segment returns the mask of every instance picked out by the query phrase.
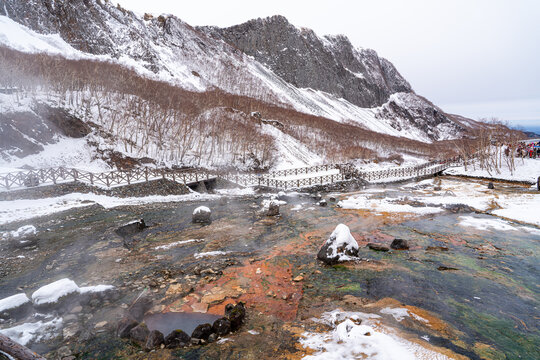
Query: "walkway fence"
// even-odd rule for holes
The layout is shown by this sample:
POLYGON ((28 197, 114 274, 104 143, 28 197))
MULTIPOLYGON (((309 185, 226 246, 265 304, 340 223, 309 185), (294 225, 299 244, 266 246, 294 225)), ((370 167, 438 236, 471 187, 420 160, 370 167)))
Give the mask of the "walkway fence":
POLYGON ((263 186, 282 189, 298 188, 357 179, 371 182, 387 179, 416 177, 434 174, 442 171, 449 167, 461 165, 461 162, 446 161, 448 162, 431 162, 411 167, 396 167, 383 170, 363 171, 350 164, 333 164, 321 165, 276 171, 265 174, 250 174, 232 173, 224 174, 210 171, 139 168, 127 171, 121 170, 99 173, 94 173, 75 169, 57 168, 30 170, 0 174, 0 190, 7 190, 19 188, 32 187, 43 184, 54 184, 78 181, 94 186, 104 187, 108 188, 161 179, 166 179, 187 185, 211 179, 222 179, 243 186, 263 186), (333 174, 327 174, 331 170, 338 171, 333 174))

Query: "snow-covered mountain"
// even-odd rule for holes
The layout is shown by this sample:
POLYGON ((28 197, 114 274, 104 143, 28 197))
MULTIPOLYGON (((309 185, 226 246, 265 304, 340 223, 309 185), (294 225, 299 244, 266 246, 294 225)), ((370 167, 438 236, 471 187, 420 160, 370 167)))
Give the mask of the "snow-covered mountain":
MULTIPOLYGON (((390 62, 380 57, 372 50, 354 48, 345 36, 320 37, 308 29, 299 29, 280 16, 250 21, 244 24, 224 29, 205 27, 195 28, 172 15, 139 16, 107 1, 89 0, 0 0, 0 45, 26 53, 42 53, 55 54, 70 59, 88 59, 117 64, 133 70, 137 76, 167 83, 192 94, 205 94, 215 91, 251 99, 250 106, 239 107, 236 100, 226 104, 217 103, 197 113, 221 117, 228 112, 214 110, 223 105, 230 105, 241 112, 244 124, 252 121, 249 112, 260 110, 261 104, 269 104, 281 111, 327 119, 327 124, 310 129, 307 123, 287 123, 287 116, 283 115, 278 120, 286 125, 279 130, 298 143, 291 148, 310 150, 314 159, 328 159, 328 150, 320 147, 335 140, 330 133, 320 133, 323 128, 339 128, 339 132, 350 127, 365 131, 429 143, 434 141, 458 138, 467 132, 468 123, 456 121, 424 98, 415 94, 411 87, 390 62), (320 138, 307 140, 309 133, 320 138), (334 121, 344 125, 332 125, 334 121)), ((84 119, 100 126, 110 125, 116 103, 111 100, 104 117, 101 109, 97 120, 94 111, 87 112, 84 119)), ((351 146, 380 151, 372 141, 363 141, 358 137, 351 146)), ((279 144, 283 137, 273 131, 259 131, 261 135, 274 136, 278 153, 285 151, 279 144)), ((48 106, 66 107, 60 96, 47 96, 48 106)), ((159 155, 160 161, 168 157, 174 163, 180 160, 169 153, 159 155)), ((201 161, 199 157, 198 164, 219 166, 220 161, 201 161)), ((181 165, 193 165, 195 160, 182 157, 181 165)), ((275 119, 275 111, 267 111, 262 118, 275 119)), ((157 156, 140 150, 133 156, 157 156)), ((112 138, 121 135, 109 126, 112 138)), ((79 109, 71 107, 69 111, 75 113, 79 109)), ((81 92, 82 97, 91 95, 81 92)), ((11 101, 5 98, 4 105, 11 101)), ((216 156, 213 149, 210 156, 216 156)))

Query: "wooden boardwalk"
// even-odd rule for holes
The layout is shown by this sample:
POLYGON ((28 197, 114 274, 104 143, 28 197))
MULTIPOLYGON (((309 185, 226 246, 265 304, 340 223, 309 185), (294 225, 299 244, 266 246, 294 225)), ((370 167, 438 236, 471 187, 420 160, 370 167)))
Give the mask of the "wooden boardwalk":
POLYGON ((369 171, 363 171, 349 164, 329 164, 275 171, 265 174, 223 173, 200 170, 186 171, 182 170, 139 168, 127 171, 121 170, 98 173, 65 168, 54 168, 31 170, 0 174, 0 190, 8 190, 79 181, 94 186, 108 188, 165 179, 188 185, 204 181, 216 179, 222 179, 244 187, 259 186, 280 189, 292 189, 327 184, 344 181, 361 180, 368 182, 390 181, 436 174, 452 166, 456 166, 462 164, 452 161, 430 162, 418 166, 406 167, 398 167, 381 170, 369 171))

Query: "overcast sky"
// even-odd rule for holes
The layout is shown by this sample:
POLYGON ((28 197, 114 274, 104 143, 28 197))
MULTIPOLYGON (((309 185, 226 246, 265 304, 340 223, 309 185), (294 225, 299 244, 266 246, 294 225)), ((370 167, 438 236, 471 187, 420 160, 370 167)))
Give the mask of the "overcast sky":
POLYGON ((417 93, 425 96, 445 110, 474 118, 493 116, 518 123, 540 125, 540 0, 350 0, 312 1, 296 0, 272 0, 268 1, 218 0, 177 1, 169 0, 116 0, 124 7, 137 12, 166 13, 174 14, 191 25, 207 25, 228 26, 241 23, 253 18, 282 14, 295 25, 314 29, 318 34, 346 34, 355 46, 371 48, 394 63, 403 76, 409 81, 417 93))

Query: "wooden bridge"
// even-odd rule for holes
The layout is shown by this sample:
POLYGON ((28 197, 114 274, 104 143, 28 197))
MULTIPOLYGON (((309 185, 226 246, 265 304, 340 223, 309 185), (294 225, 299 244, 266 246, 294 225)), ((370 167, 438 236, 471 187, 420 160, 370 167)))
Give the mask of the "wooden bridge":
POLYGON ((162 179, 166 179, 187 185, 214 179, 222 179, 244 187, 259 186, 281 189, 289 189, 334 183, 343 181, 364 180, 368 182, 391 181, 397 181, 408 178, 426 176, 441 172, 449 167, 462 164, 447 161, 445 162, 431 162, 417 166, 409 167, 398 167, 373 171, 362 171, 349 164, 331 164, 297 168, 270 172, 265 174, 222 173, 202 170, 182 170, 139 168, 131 170, 121 170, 99 173, 63 168, 54 168, 31 170, 0 174, 0 190, 7 190, 33 187, 46 184, 55 184, 79 181, 94 186, 109 188, 162 179))

